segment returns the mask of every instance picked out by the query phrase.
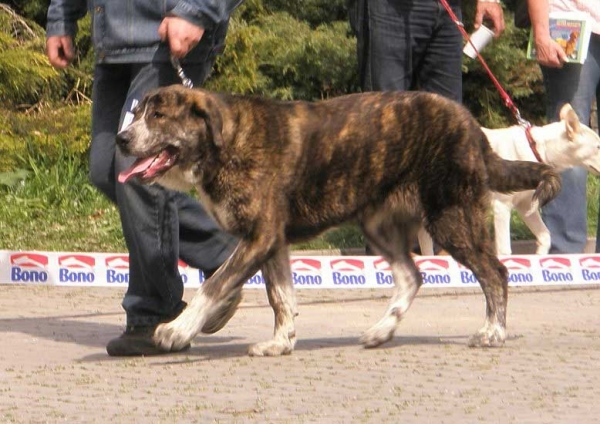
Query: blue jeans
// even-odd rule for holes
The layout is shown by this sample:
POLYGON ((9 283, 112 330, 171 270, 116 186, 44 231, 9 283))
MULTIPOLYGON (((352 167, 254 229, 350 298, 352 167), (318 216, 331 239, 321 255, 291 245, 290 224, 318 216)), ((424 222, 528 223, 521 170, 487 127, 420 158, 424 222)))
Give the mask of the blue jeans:
MULTIPOLYGON (((127 325, 152 325, 176 317, 186 305, 183 301, 183 283, 178 270, 178 262, 180 258, 190 265, 203 270, 211 271, 219 267, 229 256, 237 243, 235 239, 221 231, 197 202, 187 195, 165 189, 157 185, 147 186, 132 182, 121 184, 115 180, 118 173, 130 166, 134 159, 123 155, 116 147, 115 140, 116 133, 121 129, 125 117, 148 90, 161 86, 180 83, 170 63, 151 63, 147 64, 126 64, 96 65, 94 78, 92 118, 92 141, 90 155, 90 177, 93 184, 118 206, 124 235, 129 252, 129 286, 122 303, 127 315, 127 325)), ((186 67, 187 75, 198 85, 202 83, 211 68, 208 64, 186 67)))
MULTIPOLYGON (((350 20, 357 38, 358 62, 362 91, 403 90, 419 90, 437 93, 457 101, 462 102, 462 35, 439 0, 356 0, 349 3, 350 20)), ((461 19, 460 1, 450 0, 449 2, 455 14, 461 19)))
MULTIPOLYGON (((566 103, 570 103, 578 115, 582 123, 590 125, 591 108, 594 98, 600 99, 600 35, 593 34, 590 43, 587 60, 583 65, 573 64, 567 64, 560 68, 553 68, 541 67, 544 78, 546 97, 547 118, 549 122, 557 121, 560 108, 566 103)), ((542 217, 551 234, 551 253, 583 253, 587 240, 587 198, 586 194, 587 172, 582 168, 573 168, 562 173, 562 189, 558 196, 542 209, 542 217)), ((600 244, 597 240, 596 252, 600 252, 600 244)))

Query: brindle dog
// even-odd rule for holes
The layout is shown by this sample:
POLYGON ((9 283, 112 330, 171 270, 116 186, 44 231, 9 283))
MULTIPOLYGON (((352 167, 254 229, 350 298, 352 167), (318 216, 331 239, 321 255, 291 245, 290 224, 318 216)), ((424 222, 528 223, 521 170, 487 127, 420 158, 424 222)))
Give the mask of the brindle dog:
POLYGON ((120 174, 121 182, 136 176, 143 182, 157 182, 173 189, 188 190, 195 187, 201 202, 223 228, 241 238, 235 252, 202 286, 186 308, 174 321, 159 326, 153 338, 164 350, 185 346, 199 331, 211 333, 222 328, 235 312, 244 283, 260 269, 264 278, 268 297, 275 314, 274 339, 249 346, 250 355, 289 355, 297 341, 293 317, 297 316, 288 245, 314 236, 331 227, 353 219, 359 224, 371 248, 390 263, 396 290, 382 319, 362 335, 361 342, 367 347, 374 347, 391 339, 400 320, 407 311, 423 281, 410 253, 415 234, 422 222, 437 244, 474 272, 483 290, 487 304, 485 325, 468 341, 471 346, 502 346, 506 339, 507 271, 495 255, 486 220, 490 191, 507 192, 535 189, 534 197, 542 204, 553 198, 560 189, 560 177, 546 164, 504 160, 494 153, 478 124, 464 107, 440 96, 421 92, 391 92, 356 94, 317 102, 292 101, 285 102, 256 97, 212 93, 173 85, 148 94, 135 111, 134 122, 117 136, 118 145, 126 153, 141 158, 130 170, 120 174))

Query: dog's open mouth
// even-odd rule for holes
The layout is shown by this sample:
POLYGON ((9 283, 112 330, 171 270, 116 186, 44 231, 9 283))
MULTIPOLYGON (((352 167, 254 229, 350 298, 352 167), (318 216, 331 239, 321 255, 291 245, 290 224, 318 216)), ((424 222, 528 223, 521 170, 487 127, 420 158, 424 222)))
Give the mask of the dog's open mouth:
POLYGON ((124 183, 137 176, 141 181, 146 181, 162 174, 175 165, 179 155, 179 150, 170 147, 157 154, 146 158, 140 158, 129 168, 121 172, 118 177, 119 183, 124 183))

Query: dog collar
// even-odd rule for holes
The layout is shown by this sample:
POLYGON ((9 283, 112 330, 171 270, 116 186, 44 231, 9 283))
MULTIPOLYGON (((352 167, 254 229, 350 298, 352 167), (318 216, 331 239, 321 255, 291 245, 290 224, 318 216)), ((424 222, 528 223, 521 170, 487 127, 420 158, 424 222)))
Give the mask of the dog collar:
POLYGON ((538 162, 543 163, 543 161, 537 149, 536 143, 532 136, 531 131, 532 125, 527 125, 529 126, 525 126, 525 132, 528 143, 535 157, 538 162))

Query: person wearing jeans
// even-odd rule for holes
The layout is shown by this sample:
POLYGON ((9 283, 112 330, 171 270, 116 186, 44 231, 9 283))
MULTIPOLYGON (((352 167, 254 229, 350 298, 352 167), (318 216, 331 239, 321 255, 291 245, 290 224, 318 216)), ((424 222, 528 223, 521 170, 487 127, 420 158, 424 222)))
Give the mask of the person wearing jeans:
POLYGON ((157 324, 174 319, 186 305, 183 299, 183 282, 178 270, 179 259, 210 274, 230 256, 238 241, 221 231, 197 202, 185 194, 168 190, 157 185, 145 186, 134 181, 123 184, 117 183, 117 175, 134 163, 134 158, 124 156, 116 147, 115 136, 131 121, 135 107, 149 90, 163 86, 181 83, 170 61, 172 55, 180 59, 187 75, 197 87, 201 85, 209 73, 218 53, 223 51, 229 15, 242 0, 168 0, 161 2, 106 0, 90 0, 86 2, 75 0, 52 0, 48 10, 47 37, 47 54, 52 66, 65 68, 74 58, 73 41, 77 28, 77 20, 88 12, 92 15, 93 40, 96 57, 92 99, 92 141, 90 151, 90 177, 94 185, 117 205, 129 254, 129 285, 122 304, 128 318, 125 332, 107 344, 107 352, 113 356, 153 355, 167 353, 155 345, 152 337, 157 324))
MULTIPOLYGON (((538 62, 542 71, 546 95, 546 115, 549 122, 558 121, 560 108, 566 103, 570 103, 582 122, 589 125, 592 105, 593 101, 600 99, 600 9, 596 0, 528 0, 528 8, 536 46, 538 62), (592 33, 587 58, 584 64, 566 63, 566 54, 560 45, 550 38, 549 27, 549 14, 555 11, 571 11, 588 13, 592 22, 592 33)), ((562 189, 558 196, 542 209, 542 217, 551 234, 551 253, 583 253, 587 242, 587 172, 582 168, 573 168, 562 173, 562 189)), ((596 252, 600 252, 600 230, 596 245, 596 252)))
MULTIPOLYGON (((362 91, 407 90, 420 90, 437 93, 460 102, 462 98, 462 58, 463 38, 457 26, 439 0, 350 0, 348 4, 351 25, 357 38, 357 49, 360 80, 362 91)), ((477 1, 475 28, 480 26, 485 16, 493 22, 496 37, 504 30, 503 12, 498 0, 477 1)), ((458 19, 462 19, 461 0, 447 0, 458 19)))
MULTIPOLYGON (((439 0, 347 0, 351 27, 357 38, 357 51, 359 76, 362 91, 419 90, 436 93, 462 103, 462 60, 463 36, 448 12, 439 0)), ((502 33, 505 27, 502 8, 498 0, 478 0, 474 26, 479 29, 485 16, 492 21, 496 38, 502 33)), ((448 0, 448 4, 458 19, 462 20, 461 0, 448 0)), ((370 246, 366 246, 366 253, 371 254, 370 246)))

